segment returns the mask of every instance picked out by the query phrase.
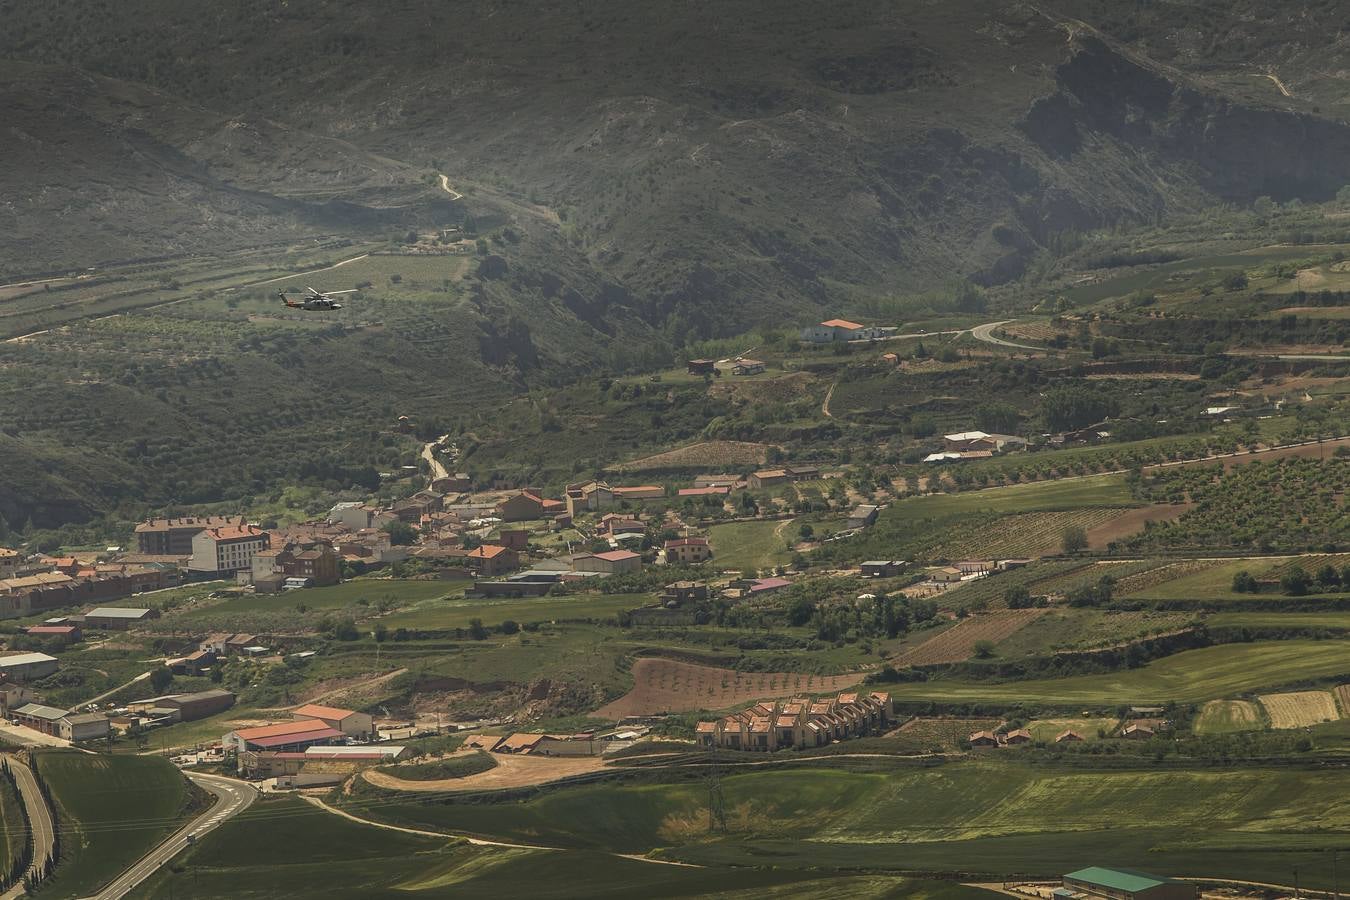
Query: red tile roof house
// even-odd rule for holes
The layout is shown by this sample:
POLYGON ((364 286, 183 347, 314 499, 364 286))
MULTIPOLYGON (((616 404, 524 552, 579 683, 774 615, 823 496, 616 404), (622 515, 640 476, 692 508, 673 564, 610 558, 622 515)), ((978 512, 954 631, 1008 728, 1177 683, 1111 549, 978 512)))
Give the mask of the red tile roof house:
POLYGON ((815 701, 797 697, 787 701, 762 701, 749 708, 713 721, 696 723, 696 736, 701 745, 740 750, 772 750, 821 746, 831 741, 881 732, 894 716, 889 694, 874 692, 865 695, 850 693, 815 701))
POLYGON ((565 510, 565 504, 560 500, 546 499, 530 491, 522 492, 504 500, 497 504, 496 509, 497 515, 504 521, 508 522, 541 519, 565 510))
POLYGON ((702 537, 687 537, 666 541, 663 547, 663 554, 667 564, 698 564, 704 562, 712 557, 712 551, 707 539, 702 537))
POLYGON ((499 545, 485 544, 468 552, 466 559, 469 567, 482 577, 493 577, 519 568, 519 556, 516 551, 499 545))

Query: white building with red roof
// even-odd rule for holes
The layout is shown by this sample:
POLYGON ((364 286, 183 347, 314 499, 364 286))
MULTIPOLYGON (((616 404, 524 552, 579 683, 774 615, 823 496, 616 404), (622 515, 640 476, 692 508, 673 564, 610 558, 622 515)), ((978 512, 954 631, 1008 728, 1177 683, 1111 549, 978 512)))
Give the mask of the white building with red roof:
POLYGON ((257 526, 245 524, 204 529, 192 538, 192 553, 188 565, 190 570, 228 577, 239 571, 250 571, 256 554, 270 547, 270 534, 257 526))

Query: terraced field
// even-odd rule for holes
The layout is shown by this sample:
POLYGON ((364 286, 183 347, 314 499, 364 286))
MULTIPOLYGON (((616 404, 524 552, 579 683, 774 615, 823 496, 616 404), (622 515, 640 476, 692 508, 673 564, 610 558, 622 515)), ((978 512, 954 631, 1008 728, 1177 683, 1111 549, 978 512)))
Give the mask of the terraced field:
POLYGON ((1333 692, 1339 704, 1341 712, 1345 717, 1350 718, 1350 684, 1341 684, 1333 692))
POLYGON ((1198 734, 1224 734, 1261 729, 1262 725, 1261 709, 1255 703, 1239 700, 1212 700, 1204 705, 1194 726, 1194 731, 1198 734))
POLYGON ((1137 668, 1102 674, 1000 683, 942 680, 892 685, 889 692, 898 700, 926 700, 950 702, 1035 702, 1061 704, 1095 704, 1197 702, 1308 680, 1350 673, 1350 641, 1293 641, 1229 644, 1182 652, 1137 668))
POLYGON ((595 716, 614 719, 630 716, 705 709, 717 710, 753 701, 804 694, 820 694, 843 690, 858 684, 866 673, 821 676, 798 673, 741 672, 660 658, 641 658, 632 665, 634 687, 625 695, 595 711, 595 716))
POLYGON ((1281 729, 1299 728, 1339 719, 1339 714, 1333 694, 1328 691, 1301 691, 1295 692, 1259 695, 1259 700, 1269 716, 1272 728, 1281 729))
POLYGON ((1218 565, 1218 561, 1198 559, 1156 564, 1140 571, 1123 576, 1117 580, 1116 592, 1122 596, 1142 593, 1167 582, 1208 570, 1218 565))
POLYGON ((1026 609, 1022 610, 1002 610, 970 617, 900 656, 895 663, 901 666, 932 665, 965 661, 973 655, 978 642, 988 640, 996 645, 1044 613, 1045 609, 1026 609))

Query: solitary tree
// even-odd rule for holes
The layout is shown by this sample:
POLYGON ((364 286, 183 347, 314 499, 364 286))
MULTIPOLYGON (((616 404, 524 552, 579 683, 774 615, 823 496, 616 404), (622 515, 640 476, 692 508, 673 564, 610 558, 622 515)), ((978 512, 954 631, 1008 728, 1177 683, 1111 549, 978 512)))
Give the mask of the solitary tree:
POLYGON ((1076 553, 1087 548, 1088 542, 1085 527, 1071 524, 1064 529, 1062 537, 1062 546, 1065 553, 1076 553))

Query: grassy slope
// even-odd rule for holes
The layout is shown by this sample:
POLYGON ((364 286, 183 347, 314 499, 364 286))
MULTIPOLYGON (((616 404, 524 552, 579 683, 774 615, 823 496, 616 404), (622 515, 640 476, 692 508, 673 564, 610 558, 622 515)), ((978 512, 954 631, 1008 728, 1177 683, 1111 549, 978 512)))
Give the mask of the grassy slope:
POLYGON ((1324 872, 1300 851, 1345 840, 1350 820, 1338 799, 1347 782, 1343 773, 1292 771, 1093 771, 974 761, 927 769, 899 769, 881 774, 805 769, 724 776, 729 838, 707 844, 707 791, 702 783, 591 786, 555 791, 527 801, 490 805, 448 804, 383 806, 378 815, 403 822, 460 829, 507 838, 539 840, 570 847, 605 847, 636 852, 664 846, 677 858, 743 863, 770 858, 782 865, 969 872, 1057 874, 1075 853, 1100 855, 1115 832, 1120 848, 1113 861, 1172 872, 1215 873, 1280 880, 1294 859, 1319 881, 1324 872), (1016 847, 1021 854, 981 850, 1016 847), (1284 852, 1231 853, 1256 849, 1284 852), (1140 824, 1122 830, 1121 821, 1140 824))
POLYGON ((1194 702, 1303 680, 1350 673, 1350 658, 1345 641, 1286 641, 1269 643, 1228 644, 1184 652, 1151 663, 1137 669, 1059 679, 1035 680, 1004 683, 941 681, 897 685, 889 690, 895 699, 927 699, 954 702, 992 701, 1013 702, 1023 700, 1056 703, 1155 703, 1167 701, 1194 702))
MULTIPOLYGON (((696 897, 737 890, 767 897, 810 896, 826 888, 821 879, 804 873, 673 867, 622 859, 598 852, 555 852, 470 846, 454 841, 412 835, 356 824, 316 809, 293 796, 263 801, 204 839, 199 846, 178 859, 178 872, 162 870, 131 895, 138 900, 176 896, 248 898, 295 897, 348 898, 473 895, 547 898, 598 897, 696 897)), ((919 900, 973 900, 981 894, 955 885, 909 881, 887 875, 829 879, 830 894, 846 898, 911 896, 919 900)))
POLYGON ((152 756, 109 756, 45 750, 37 755, 38 770, 55 794, 64 828, 63 859, 50 889, 55 896, 73 897, 91 894, 150 849, 177 826, 187 795, 187 781, 167 760, 152 756))
POLYGON ((510 618, 519 623, 609 618, 619 612, 652 602, 649 595, 618 594, 612 595, 583 594, 572 596, 492 600, 448 599, 423 602, 380 620, 389 628, 406 627, 412 629, 442 629, 467 627, 473 618, 480 618, 486 626, 492 627, 510 618))
POLYGON ((714 563, 718 568, 742 571, 751 569, 760 570, 785 563, 790 555, 786 548, 787 539, 795 539, 796 533, 791 523, 780 521, 754 521, 730 523, 710 527, 708 536, 716 554, 714 563))

